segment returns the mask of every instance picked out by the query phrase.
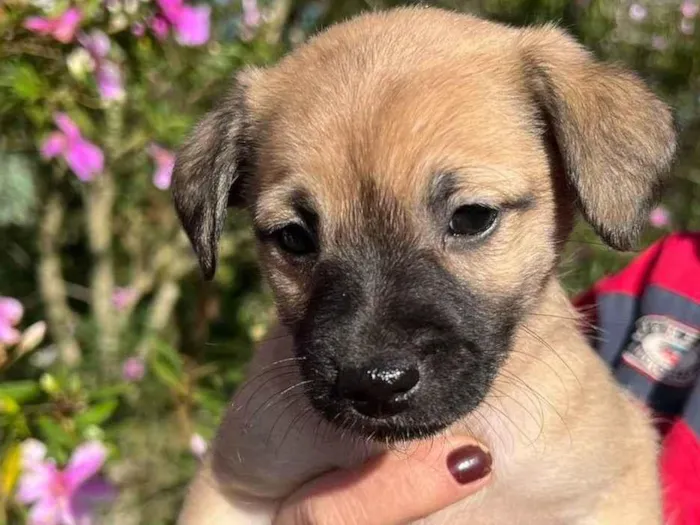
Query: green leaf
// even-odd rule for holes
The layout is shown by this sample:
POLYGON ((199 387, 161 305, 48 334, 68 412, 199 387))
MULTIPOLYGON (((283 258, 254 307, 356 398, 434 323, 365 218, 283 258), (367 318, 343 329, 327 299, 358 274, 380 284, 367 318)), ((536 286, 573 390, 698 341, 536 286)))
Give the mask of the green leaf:
POLYGON ((55 395, 61 392, 62 389, 57 380, 53 375, 46 373, 40 377, 39 383, 43 391, 50 395, 55 395))
POLYGON ((21 452, 19 444, 14 444, 3 454, 4 456, 0 465, 0 500, 4 500, 11 494, 20 473, 21 467, 21 452))
POLYGON ((37 193, 32 163, 26 156, 22 155, 4 153, 0 151, 0 227, 9 225, 26 226, 30 225, 35 221, 37 202, 37 193))
POLYGON ((36 70, 29 63, 23 63, 14 68, 11 80, 11 86, 16 97, 27 102, 35 102, 41 98, 45 88, 44 82, 36 70))
POLYGON ((166 361, 156 358, 151 362, 151 367, 156 377, 164 384, 169 387, 174 388, 179 390, 182 386, 181 377, 166 361))
POLYGON ((98 404, 90 408, 75 418, 80 428, 92 425, 100 426, 112 416, 118 406, 119 402, 116 400, 109 400, 98 404))
POLYGON ((38 384, 34 381, 30 380, 19 380, 15 381, 5 382, 0 384, 0 397, 6 397, 11 399, 18 403, 24 403, 36 397, 41 391, 38 384))
POLYGON ((228 400, 220 395, 208 391, 200 390, 195 393, 194 396, 195 401, 205 410, 213 414, 220 414, 228 400))
POLYGON ((37 424, 41 432, 45 439, 44 440, 47 444, 51 444, 55 447, 66 447, 71 450, 73 443, 73 437, 57 423, 48 417, 46 416, 40 416, 37 421, 37 424))
POLYGON ((20 409, 20 405, 13 399, 11 397, 0 394, 0 414, 5 416, 10 415, 15 415, 19 413, 20 409))

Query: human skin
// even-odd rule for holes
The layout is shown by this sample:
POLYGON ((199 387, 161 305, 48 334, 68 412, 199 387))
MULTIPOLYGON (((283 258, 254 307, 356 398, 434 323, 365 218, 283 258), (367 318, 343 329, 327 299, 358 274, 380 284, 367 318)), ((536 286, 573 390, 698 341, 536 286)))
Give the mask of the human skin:
POLYGON ((431 514, 476 493, 486 486, 491 478, 491 456, 476 442, 469 439, 460 439, 418 442, 405 449, 395 450, 371 459, 354 470, 337 470, 324 475, 305 485, 282 503, 273 525, 393 525, 406 524, 431 514))

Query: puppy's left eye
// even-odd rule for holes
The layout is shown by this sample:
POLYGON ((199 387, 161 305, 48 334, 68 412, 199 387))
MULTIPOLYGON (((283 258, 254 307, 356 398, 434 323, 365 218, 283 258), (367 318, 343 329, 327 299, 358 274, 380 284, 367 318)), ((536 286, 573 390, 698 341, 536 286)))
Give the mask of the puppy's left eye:
POLYGON ((313 254, 316 250, 316 244, 313 238, 309 232, 301 226, 296 224, 291 224, 277 231, 276 239, 279 246, 288 253, 297 256, 303 256, 313 254))
POLYGON ((494 208, 477 204, 463 205, 455 211, 449 223, 449 231, 451 235, 472 237, 484 234, 493 227, 499 215, 499 211, 494 208))

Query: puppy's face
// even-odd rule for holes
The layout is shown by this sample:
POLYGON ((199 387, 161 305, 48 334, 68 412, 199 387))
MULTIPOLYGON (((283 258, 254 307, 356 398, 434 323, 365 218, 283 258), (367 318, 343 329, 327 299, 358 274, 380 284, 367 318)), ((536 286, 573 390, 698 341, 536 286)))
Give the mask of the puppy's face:
POLYGON ((675 148, 670 112, 632 75, 595 62, 570 39, 553 29, 515 30, 443 11, 420 9, 369 15, 329 30, 268 71, 246 72, 220 106, 202 121, 175 163, 175 204, 207 276, 213 275, 217 242, 227 203, 244 202, 251 210, 265 272, 275 294, 281 319, 291 328, 307 393, 313 405, 331 421, 370 437, 389 440, 422 437, 440 430, 475 408, 486 396, 522 320, 536 306, 542 290, 552 275, 560 244, 569 229, 576 199, 587 219, 613 247, 625 247, 633 241, 675 148))

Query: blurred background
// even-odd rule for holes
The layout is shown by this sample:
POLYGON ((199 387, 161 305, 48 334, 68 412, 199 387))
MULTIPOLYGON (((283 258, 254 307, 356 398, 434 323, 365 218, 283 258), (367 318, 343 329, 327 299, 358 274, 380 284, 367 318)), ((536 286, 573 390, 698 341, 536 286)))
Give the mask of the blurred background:
MULTIPOLYGON (((232 212, 221 247, 221 261, 215 281, 204 284, 174 215, 168 193, 174 150, 196 119, 207 110, 238 67, 270 63, 328 24, 362 11, 401 4, 392 0, 215 0, 3 0, 0 9, 0 524, 56 523, 61 509, 81 523, 172 524, 186 484, 207 446, 226 401, 238 385, 254 343, 264 337, 274 313, 269 293, 259 278, 246 216, 232 212)), ((611 0, 452 0, 432 3, 516 24, 554 21, 567 28, 600 57, 624 62, 641 73, 661 96, 677 109, 682 132, 681 155, 664 204, 651 213, 643 247, 669 231, 700 228, 700 26, 700 6, 693 0, 652 0, 635 2, 611 0)), ((567 247, 562 273, 572 295, 625 264, 635 253, 616 253, 606 248, 585 225, 579 225, 567 247)))

